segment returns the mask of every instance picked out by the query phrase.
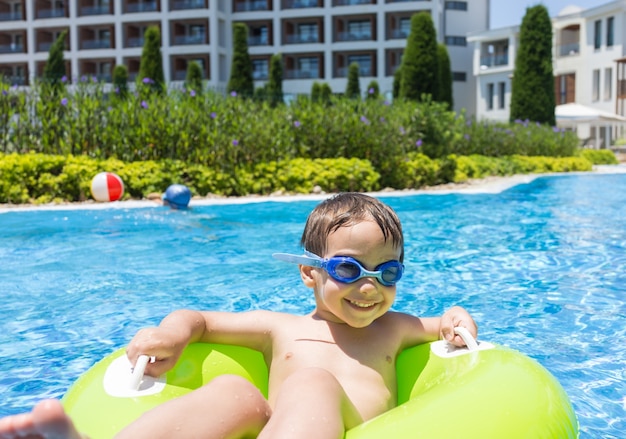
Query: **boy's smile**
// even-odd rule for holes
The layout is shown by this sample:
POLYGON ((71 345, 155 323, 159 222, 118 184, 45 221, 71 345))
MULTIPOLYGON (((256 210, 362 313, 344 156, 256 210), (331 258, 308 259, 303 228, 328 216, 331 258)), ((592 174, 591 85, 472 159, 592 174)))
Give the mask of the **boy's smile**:
MULTIPOLYGON (((302 267, 312 278, 313 287, 315 291, 317 308, 315 314, 326 320, 346 324, 358 328, 366 327, 389 310, 395 300, 396 286, 383 286, 377 279, 370 277, 364 277, 352 283, 344 283, 336 281, 322 269, 313 269, 309 267, 302 267)), ((348 256, 355 259, 368 270, 373 270, 382 263, 400 259, 400 249, 396 248, 391 241, 385 242, 384 236, 378 224, 372 221, 364 221, 351 226, 341 227, 328 235, 326 252, 322 257, 327 258, 338 256, 348 256)))

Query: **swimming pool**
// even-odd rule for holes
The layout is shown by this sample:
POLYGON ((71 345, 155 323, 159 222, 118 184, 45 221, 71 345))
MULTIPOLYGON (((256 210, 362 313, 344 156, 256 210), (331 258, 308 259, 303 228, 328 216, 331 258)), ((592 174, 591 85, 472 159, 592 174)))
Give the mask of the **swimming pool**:
MULTIPOLYGON (((273 251, 296 252, 305 219, 318 200, 280 201, 258 203, 206 205, 184 212, 158 207, 125 209, 12 211, 0 215, 0 389, 3 399, 0 416, 28 410, 41 397, 60 397, 78 376, 104 355, 123 345, 143 326, 156 324, 170 311, 183 307, 226 310, 271 309, 304 314, 313 308, 312 293, 301 284, 295 266, 271 259, 273 251)), ((511 346, 538 360, 559 379, 571 398, 581 425, 581 437, 622 438, 626 423, 626 175, 581 174, 539 178, 497 194, 465 194, 384 196, 402 219, 406 237, 406 275, 399 284, 395 309, 422 315, 436 315, 454 304, 465 306, 479 323, 481 339, 511 346)))

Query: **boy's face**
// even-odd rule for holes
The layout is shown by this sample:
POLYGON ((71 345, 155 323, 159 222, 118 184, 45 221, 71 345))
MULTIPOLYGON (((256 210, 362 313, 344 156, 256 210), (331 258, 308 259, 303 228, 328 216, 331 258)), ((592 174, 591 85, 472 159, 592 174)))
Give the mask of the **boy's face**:
MULTIPOLYGON (((314 289, 316 300, 316 314, 325 320, 340 323, 344 323, 356 328, 366 327, 389 310, 395 300, 396 286, 384 286, 376 279, 372 277, 364 277, 352 283, 343 283, 333 279, 324 269, 301 266, 301 275, 306 285, 314 289)), ((391 241, 385 242, 383 234, 378 224, 372 221, 365 221, 351 226, 341 227, 328 236, 326 254, 320 256, 324 258, 330 258, 336 256, 349 256, 357 260, 365 269, 373 271, 376 267, 385 262, 400 259, 400 250, 391 241)))

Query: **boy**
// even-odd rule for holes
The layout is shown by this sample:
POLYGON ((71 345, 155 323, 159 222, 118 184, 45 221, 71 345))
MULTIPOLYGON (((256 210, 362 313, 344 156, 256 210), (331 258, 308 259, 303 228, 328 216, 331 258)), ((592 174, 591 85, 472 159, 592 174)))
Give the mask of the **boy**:
MULTIPOLYGON (((118 438, 312 438, 342 438, 345 431, 396 406, 396 357, 403 349, 442 337, 459 346, 464 343, 454 332, 454 327, 464 326, 476 337, 477 329, 473 320, 463 308, 453 307, 440 318, 421 318, 390 311, 396 295, 396 284, 403 272, 404 243, 400 221, 392 209, 376 199, 360 193, 341 193, 320 203, 308 217, 301 241, 305 256, 277 254, 276 258, 299 264, 300 276, 305 285, 313 289, 316 307, 309 315, 300 316, 264 311, 234 313, 181 310, 168 315, 156 328, 142 329, 131 341, 126 352, 133 364, 141 354, 154 356, 157 360, 147 366, 146 373, 157 376, 172 368, 186 345, 193 342, 209 342, 247 346, 263 353, 270 371, 268 400, 247 380, 234 376, 221 376, 200 389, 164 404, 145 414, 119 434, 118 438)), ((45 401, 36 406, 32 413, 0 419, 0 437, 80 438, 57 401, 45 401)))

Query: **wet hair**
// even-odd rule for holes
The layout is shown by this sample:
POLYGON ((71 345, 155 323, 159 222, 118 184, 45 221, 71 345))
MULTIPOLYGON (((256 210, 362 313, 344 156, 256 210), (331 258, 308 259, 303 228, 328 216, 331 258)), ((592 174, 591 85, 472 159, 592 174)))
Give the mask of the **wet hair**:
POLYGON ((308 217, 301 239, 301 246, 306 250, 323 257, 327 247, 327 239, 329 235, 341 227, 348 227, 366 221, 373 221, 378 224, 383 234, 386 243, 389 240, 401 250, 400 259, 402 263, 404 256, 404 241, 401 223, 395 212, 388 206, 377 199, 361 193, 353 192, 335 194, 315 207, 308 217))

